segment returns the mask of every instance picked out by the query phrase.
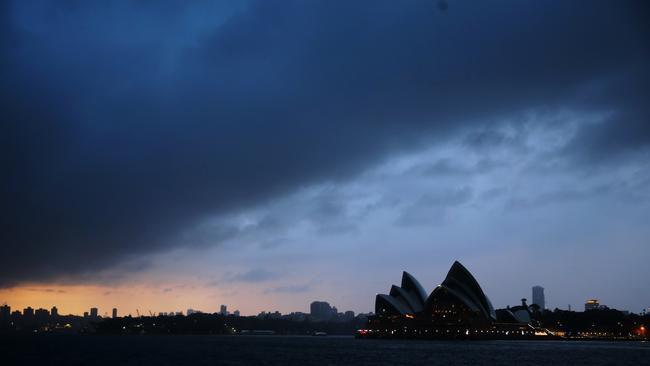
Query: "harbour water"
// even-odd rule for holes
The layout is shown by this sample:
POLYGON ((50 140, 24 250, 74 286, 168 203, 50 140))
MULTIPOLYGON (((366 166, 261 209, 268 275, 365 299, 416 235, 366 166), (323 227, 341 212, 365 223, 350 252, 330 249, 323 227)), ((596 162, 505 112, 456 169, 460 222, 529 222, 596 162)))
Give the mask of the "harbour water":
POLYGON ((417 341, 395 340, 359 340, 352 337, 266 336, 106 336, 84 335, 43 335, 43 336, 0 337, 0 349, 4 365, 374 365, 563 365, 650 365, 650 343, 638 342, 565 341, 417 341))

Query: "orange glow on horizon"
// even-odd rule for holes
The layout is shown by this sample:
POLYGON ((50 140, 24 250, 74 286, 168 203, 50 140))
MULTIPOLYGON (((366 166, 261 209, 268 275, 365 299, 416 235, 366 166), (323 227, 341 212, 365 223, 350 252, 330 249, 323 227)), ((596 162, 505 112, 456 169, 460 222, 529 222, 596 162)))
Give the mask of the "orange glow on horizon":
POLYGON ((12 288, 0 289, 0 304, 5 303, 11 307, 11 311, 20 311, 29 306, 35 309, 42 308, 49 310, 55 305, 60 315, 82 315, 92 307, 98 307, 100 316, 110 316, 113 308, 118 308, 118 316, 125 316, 130 314, 136 316, 137 312, 143 315, 156 314, 163 312, 181 312, 185 314, 188 308, 205 312, 218 312, 220 304, 226 304, 229 311, 239 310, 243 314, 255 314, 263 310, 275 310, 272 306, 262 309, 264 301, 254 298, 250 291, 241 291, 237 293, 229 293, 216 288, 209 288, 198 286, 171 285, 165 286, 140 286, 128 285, 112 286, 90 285, 52 285, 32 284, 12 288))
POLYGON ((28 306, 34 309, 43 308, 49 310, 55 305, 61 315, 81 315, 96 306, 99 316, 111 316, 112 308, 117 308, 119 317, 130 315, 136 316, 138 312, 142 315, 175 312, 186 314, 188 309, 209 313, 219 312, 221 304, 226 305, 230 313, 239 310, 241 315, 256 315, 263 311, 270 312, 278 311, 284 314, 295 312, 309 313, 311 302, 317 300, 328 301, 342 310, 350 310, 366 312, 366 308, 356 309, 351 298, 347 304, 336 297, 341 292, 332 286, 319 286, 318 290, 310 287, 304 291, 273 291, 283 285, 283 281, 240 282, 218 281, 222 274, 211 274, 202 276, 177 274, 143 272, 118 282, 74 284, 68 283, 25 283, 9 288, 0 288, 0 304, 5 303, 11 307, 11 311, 22 311, 28 306))
MULTIPOLYGON (((114 307, 118 308, 118 314, 122 316, 131 313, 135 315, 139 305, 140 312, 148 312, 150 305, 154 304, 151 290, 128 287, 113 288, 89 285, 57 286, 27 285, 9 289, 0 290, 0 299, 10 305, 12 309, 21 311, 30 305, 33 309, 42 308, 50 310, 52 306, 56 306, 60 314, 65 315, 69 314, 81 315, 92 307, 98 307, 100 316, 109 315, 114 307)), ((171 309, 150 309, 154 311, 171 311, 171 309)), ((174 310, 181 311, 180 307, 174 310)))

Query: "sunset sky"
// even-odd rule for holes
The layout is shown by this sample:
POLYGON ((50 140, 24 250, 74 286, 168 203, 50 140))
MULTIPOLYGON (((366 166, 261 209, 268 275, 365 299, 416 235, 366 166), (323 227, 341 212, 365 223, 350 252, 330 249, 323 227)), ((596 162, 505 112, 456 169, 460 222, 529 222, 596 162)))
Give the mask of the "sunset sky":
POLYGON ((587 299, 596 298, 610 307, 637 312, 650 306, 650 30, 648 4, 642 1, 295 1, 186 2, 0 1, 0 171, 0 300, 16 309, 58 306, 60 313, 80 314, 96 305, 102 315, 117 306, 120 314, 196 310, 217 312, 221 303, 245 313, 307 311, 312 300, 326 300, 340 310, 373 311, 375 294, 388 291, 406 269, 431 292, 457 259, 473 273, 496 307, 518 304, 536 284, 545 287, 547 307, 581 309, 587 299))

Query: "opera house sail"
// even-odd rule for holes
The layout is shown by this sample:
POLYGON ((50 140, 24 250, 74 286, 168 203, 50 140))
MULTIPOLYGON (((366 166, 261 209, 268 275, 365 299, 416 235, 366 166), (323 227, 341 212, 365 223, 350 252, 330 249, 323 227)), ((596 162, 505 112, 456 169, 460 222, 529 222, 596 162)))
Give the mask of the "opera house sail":
POLYGON ((357 332, 357 337, 390 338, 497 338, 523 338, 553 335, 546 330, 534 327, 521 319, 508 310, 499 313, 504 315, 499 318, 492 304, 474 277, 463 265, 455 261, 443 282, 439 285, 427 296, 423 287, 410 273, 403 272, 400 286, 392 285, 389 294, 377 294, 375 302, 375 315, 369 319, 367 326, 357 332))

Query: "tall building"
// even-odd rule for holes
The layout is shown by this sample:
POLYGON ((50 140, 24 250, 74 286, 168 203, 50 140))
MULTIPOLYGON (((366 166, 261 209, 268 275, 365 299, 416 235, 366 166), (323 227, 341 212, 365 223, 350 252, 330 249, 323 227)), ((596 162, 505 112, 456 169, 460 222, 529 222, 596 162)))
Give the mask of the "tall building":
POLYGON ((58 317, 59 313, 58 315, 58 308, 55 306, 54 305, 51 309, 51 316, 54 318, 58 317))
POLYGON ((354 320, 355 315, 354 311, 346 311, 343 316, 342 320, 345 321, 350 321, 354 320))
POLYGON ((28 306, 28 307, 23 310, 23 316, 26 317, 32 317, 34 314, 34 309, 28 306))
POLYGON ((113 319, 117 318, 117 308, 113 308, 112 311, 112 317, 113 319))
POLYGON ((221 305, 220 308, 220 314, 224 316, 228 315, 227 308, 227 306, 225 305, 221 305))
POLYGON ((6 304, 0 306, 0 319, 8 320, 10 318, 11 312, 11 307, 6 304))
POLYGON ((96 318, 97 316, 98 318, 98 308, 93 307, 93 308, 90 309, 90 317, 96 318))
POLYGON ((34 311, 34 315, 37 320, 40 321, 45 321, 48 319, 50 314, 48 310, 43 308, 39 308, 34 311))
POLYGON ((539 306, 540 310, 544 310, 545 308, 545 301, 544 288, 541 286, 533 286, 532 289, 532 304, 535 304, 539 306))
POLYGON ((333 309, 328 302, 322 301, 315 301, 310 304, 310 314, 313 319, 319 321, 324 321, 329 320, 336 314, 333 309))
POLYGON ((584 306, 585 311, 593 310, 597 310, 601 308, 599 302, 599 300, 595 299, 589 299, 585 304, 585 308, 584 306))

